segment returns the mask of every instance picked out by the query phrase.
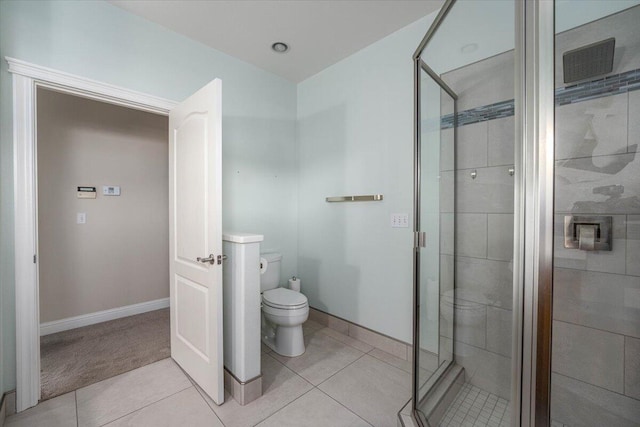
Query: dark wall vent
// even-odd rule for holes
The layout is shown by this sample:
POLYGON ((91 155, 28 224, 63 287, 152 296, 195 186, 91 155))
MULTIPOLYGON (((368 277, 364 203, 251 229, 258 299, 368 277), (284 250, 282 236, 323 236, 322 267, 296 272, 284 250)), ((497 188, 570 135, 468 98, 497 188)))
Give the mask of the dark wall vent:
POLYGON ((610 73, 613 69, 613 63, 615 44, 615 38, 611 38, 598 42, 563 53, 563 63, 564 83, 571 83, 585 80, 610 73))

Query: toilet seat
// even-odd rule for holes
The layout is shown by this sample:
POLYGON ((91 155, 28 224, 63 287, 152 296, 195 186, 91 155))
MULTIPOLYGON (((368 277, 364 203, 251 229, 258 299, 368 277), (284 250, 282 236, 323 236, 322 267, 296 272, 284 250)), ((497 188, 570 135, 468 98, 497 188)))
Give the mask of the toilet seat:
POLYGON ((264 305, 272 308, 284 310, 297 310, 306 307, 309 302, 304 294, 284 288, 277 288, 266 291, 262 294, 262 300, 264 305))

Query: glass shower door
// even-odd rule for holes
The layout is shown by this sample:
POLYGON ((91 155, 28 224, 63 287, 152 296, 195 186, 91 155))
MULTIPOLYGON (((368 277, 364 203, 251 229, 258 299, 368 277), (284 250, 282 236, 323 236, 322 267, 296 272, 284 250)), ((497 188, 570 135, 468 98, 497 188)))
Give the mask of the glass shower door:
POLYGON ((419 304, 418 389, 419 397, 423 399, 431 387, 429 380, 435 381, 453 362, 453 304, 442 304, 443 299, 452 303, 454 296, 454 266, 453 262, 455 185, 453 177, 454 166, 454 144, 455 94, 447 90, 439 79, 429 75, 427 65, 420 66, 420 144, 418 148, 419 170, 419 198, 418 227, 425 237, 422 248, 418 252, 419 304))
POLYGON ((417 217, 418 235, 424 234, 416 253, 416 261, 415 414, 423 426, 473 425, 484 426, 508 426, 511 421, 511 404, 518 405, 517 399, 511 399, 514 382, 520 378, 512 372, 513 348, 514 290, 520 282, 514 271, 514 239, 515 185, 517 176, 515 118, 515 1, 447 1, 415 56, 417 77, 416 103, 417 217))

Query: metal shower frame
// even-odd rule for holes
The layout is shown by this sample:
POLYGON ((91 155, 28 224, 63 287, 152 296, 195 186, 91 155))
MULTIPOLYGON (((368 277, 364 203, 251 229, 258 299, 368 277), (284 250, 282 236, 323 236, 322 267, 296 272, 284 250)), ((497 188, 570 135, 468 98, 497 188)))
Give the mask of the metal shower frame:
MULTIPOLYGON (((515 0, 515 153, 513 296, 512 386, 511 390, 512 426, 550 426, 551 333, 553 268, 554 141, 554 71, 555 1, 541 0, 515 0)), ((421 175, 420 150, 420 74, 423 70, 446 92, 454 98, 454 142, 455 146, 456 95, 446 84, 421 58, 423 51, 454 5, 457 0, 446 0, 437 16, 413 55, 414 67, 414 210, 413 347, 412 416, 422 427, 423 421, 418 414, 419 370, 419 309, 420 249, 423 238, 420 228, 420 179, 421 175)))

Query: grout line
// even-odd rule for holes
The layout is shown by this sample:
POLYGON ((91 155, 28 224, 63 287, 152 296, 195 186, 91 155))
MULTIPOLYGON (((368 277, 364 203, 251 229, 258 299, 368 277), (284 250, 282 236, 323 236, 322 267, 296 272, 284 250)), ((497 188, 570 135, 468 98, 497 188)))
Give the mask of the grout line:
POLYGON ((467 303, 483 305, 494 309, 498 309, 513 312, 512 308, 506 308, 499 306, 491 304, 492 303, 479 302, 464 298, 457 296, 456 295, 454 304, 457 304, 458 301, 466 302, 467 303))
MULTIPOLYGON (((270 354, 272 354, 271 352, 269 353, 264 353, 261 355, 266 356, 267 356, 278 363, 286 368, 292 372, 296 373, 290 369, 290 368, 286 366, 286 364, 282 362, 270 354)), ((262 362, 261 364, 261 371, 262 369, 262 362)), ((262 371, 261 374, 262 376, 262 371)))
POLYGON ((225 425, 222 421, 218 415, 208 402, 206 398, 202 394, 198 385, 194 383, 192 386, 195 390, 196 392, 204 402, 207 407, 209 407, 209 408, 214 415, 220 422, 223 426, 225 425))
MULTIPOLYGON (((637 152, 614 152, 612 153, 602 154, 598 155, 584 156, 573 157, 563 158, 555 158, 554 163, 571 161, 572 160, 586 160, 596 158, 615 157, 620 156, 624 156, 633 155, 637 152)), ((602 215, 600 212, 596 215, 602 215)))
MULTIPOLYGON (((195 381, 191 378, 191 377, 177 362, 172 359, 171 360, 177 367, 180 371, 192 385, 196 385, 195 381)), ((224 376, 223 378, 224 381, 224 376)), ((224 371, 223 374, 224 375, 224 371)))
POLYGON ((482 169, 499 168, 503 168, 509 166, 514 166, 514 162, 509 162, 511 163, 497 164, 485 166, 471 167, 459 169, 445 169, 439 171, 441 172, 450 172, 467 171, 475 169, 482 169))
POLYGON ((274 416, 301 398, 315 389, 315 387, 312 387, 311 389, 303 393, 299 396, 295 398, 294 399, 272 413, 254 423, 253 425, 256 426, 261 423, 267 420, 273 416, 274 416))
MULTIPOLYGON (((606 272, 591 270, 577 269, 573 268, 565 267, 554 266, 554 269, 558 269, 575 271, 579 271, 585 273, 596 273, 610 275, 618 276, 635 278, 640 276, 630 275, 629 275, 622 273, 616 273, 606 272)), ((615 215, 619 215, 621 214, 617 214, 615 215)))
MULTIPOLYGON (((279 360, 273 356, 267 355, 277 362, 285 368, 296 376, 300 377, 302 379, 306 382, 313 387, 316 387, 310 381, 292 369, 284 363, 279 360)), ((287 356, 282 356, 285 357, 287 356)))
POLYGON ((640 401, 640 400, 635 398, 613 390, 608 389, 598 385, 593 384, 581 379, 575 378, 569 375, 552 370, 552 373, 560 376, 565 377, 589 386, 594 387, 607 392, 629 399, 637 401, 640 401))
POLYGON ((326 393, 320 389, 316 387, 314 388, 328 397, 353 414, 359 418, 363 421, 371 426, 373 426, 373 424, 352 410, 344 404, 330 395, 326 393))
MULTIPOLYGON (((487 210, 481 211, 470 210, 468 211, 461 211, 457 212, 449 211, 442 211, 439 213, 446 214, 477 214, 506 215, 514 215, 514 211, 507 211, 509 212, 501 211, 490 211, 488 212, 487 210)), ((450 255, 451 254, 441 253, 446 255, 450 255)), ((621 215, 619 214, 613 214, 616 215, 621 215)))
POLYGON ((220 422, 223 426, 226 426, 222 421, 212 406, 211 406, 204 395, 202 394, 204 391, 201 392, 201 390, 199 386, 195 385, 193 385, 194 388, 200 397, 205 403, 207 405, 214 415, 220 422))
MULTIPOLYGON (((480 350, 505 358, 511 359, 511 355, 506 355, 489 350, 485 348, 479 347, 475 345, 469 344, 463 341, 461 341, 454 339, 455 344, 456 343, 460 343, 474 348, 480 350)), ((450 340, 452 338, 446 337, 450 340)))
MULTIPOLYGON (((200 396, 205 402, 210 409, 215 412, 213 408, 209 403, 207 399, 203 396, 201 390, 199 386, 194 385, 193 387, 194 387, 200 396)), ((217 414, 216 415, 217 417, 217 414)))
POLYGON ((342 371, 356 362, 366 355, 367 355, 367 353, 363 353, 363 354, 336 372, 321 382, 316 386, 314 387, 318 387, 326 382, 342 371))
MULTIPOLYGON (((486 166, 464 167, 466 168, 453 169, 445 171, 441 171, 444 172, 465 172, 480 169, 501 169, 507 166, 514 166, 514 162, 510 162, 502 165, 486 166)), ((483 212, 486 213, 488 212, 483 212)))
POLYGON ((218 415, 208 404, 204 398, 196 389, 196 391, 200 396, 203 401, 205 401, 205 405, 207 406, 218 420, 222 426, 226 426, 218 415))
POLYGON ((77 390, 74 390, 75 407, 76 417, 76 427, 80 426, 79 425, 79 418, 78 409, 77 394, 77 390))
MULTIPOLYGON (((478 257, 463 255, 455 255, 456 258, 456 262, 466 259, 471 259, 497 262, 501 262, 506 264, 510 264, 512 262, 509 260, 499 260, 486 258, 478 257)), ((506 214, 502 214, 505 215, 513 215, 512 213, 508 213, 506 214)), ((440 255, 445 255, 454 256, 454 255, 446 254, 442 254, 440 255)), ((495 213, 490 213, 493 214, 495 213)))
POLYGON ((102 427, 114 422, 127 416, 137 412, 150 406, 154 404, 162 401, 180 393, 194 386, 190 384, 190 386, 175 392, 160 399, 153 402, 151 402, 143 406, 116 418, 99 425, 102 427))
MULTIPOLYGON (((262 422, 279 412, 294 402, 310 392, 315 389, 325 394, 318 386, 322 384, 358 360, 368 353, 361 352, 364 353, 358 357, 358 358, 341 369, 320 383, 317 386, 313 384, 307 379, 271 355, 270 357, 274 360, 280 364, 295 375, 303 380, 311 386, 311 389, 296 398, 282 407, 256 423, 257 424, 262 422)), ((330 335, 326 337, 331 338, 330 335)), ((334 339, 334 341, 340 342, 334 339)), ((341 343, 345 345, 347 344, 341 343)))
POLYGON ((554 318, 553 317, 552 322, 559 322, 581 327, 611 334, 620 336, 633 338, 640 339, 640 337, 636 337, 631 335, 624 334, 626 333, 615 332, 608 330, 602 329, 573 322, 561 319, 554 318))

